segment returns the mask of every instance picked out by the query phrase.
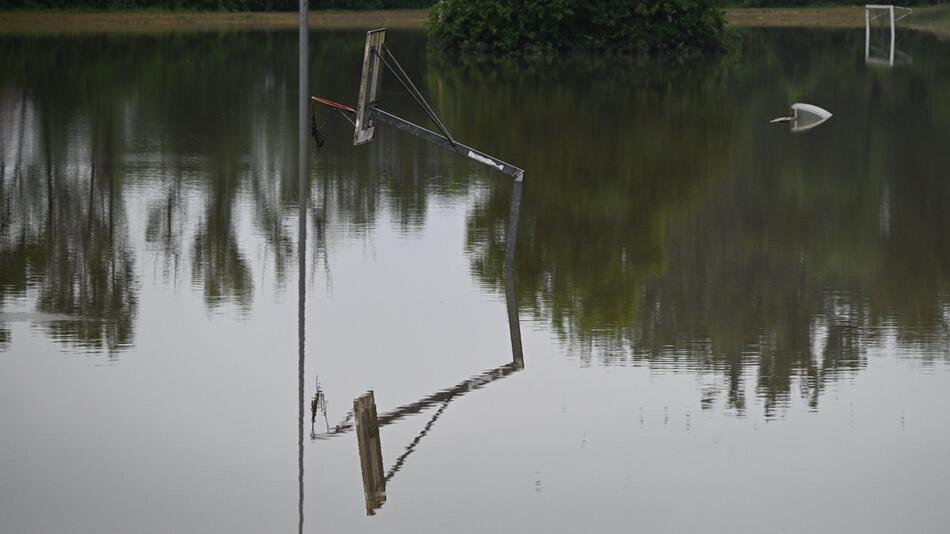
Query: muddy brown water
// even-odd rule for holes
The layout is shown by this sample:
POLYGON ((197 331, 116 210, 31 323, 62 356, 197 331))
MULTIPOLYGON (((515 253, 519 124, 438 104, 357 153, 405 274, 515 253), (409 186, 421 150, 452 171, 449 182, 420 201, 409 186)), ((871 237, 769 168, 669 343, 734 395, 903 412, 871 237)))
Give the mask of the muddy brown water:
MULTIPOLYGON (((576 58, 559 63, 460 64, 428 55, 424 32, 391 31, 387 42, 458 139, 528 170, 520 193, 508 178, 381 126, 371 145, 351 147, 352 126, 322 109, 314 117, 328 139, 320 154, 311 149, 301 203, 297 169, 297 35, 293 32, 0 37, 0 532, 943 532, 948 522, 950 395, 950 182, 950 43, 912 32, 898 33, 898 66, 866 65, 864 30, 744 29, 742 54, 695 65, 647 65, 606 58, 576 58), (799 101, 821 105, 835 116, 804 135, 767 122, 799 101)), ((311 33, 310 92, 352 105, 356 96, 363 42, 361 32, 311 33)), ((421 123, 424 117, 395 85, 384 82, 383 108, 421 123)))

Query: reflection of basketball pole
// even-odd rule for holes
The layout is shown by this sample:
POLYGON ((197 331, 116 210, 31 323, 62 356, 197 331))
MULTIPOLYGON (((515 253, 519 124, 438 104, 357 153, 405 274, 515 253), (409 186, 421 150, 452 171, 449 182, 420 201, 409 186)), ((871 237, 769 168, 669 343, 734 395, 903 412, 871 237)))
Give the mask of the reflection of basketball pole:
POLYGON ((312 433, 312 439, 324 439, 356 429, 367 514, 372 515, 386 500, 386 483, 400 468, 448 405, 455 398, 523 369, 524 363, 514 278, 514 262, 524 171, 489 155, 457 142, 413 83, 395 57, 384 45, 386 29, 367 32, 359 96, 356 109, 319 97, 312 97, 312 101, 323 104, 337 111, 354 124, 354 146, 371 141, 374 135, 376 121, 389 125, 445 149, 453 151, 514 178, 514 186, 507 230, 504 266, 504 281, 512 354, 511 362, 479 374, 453 386, 378 416, 373 391, 354 400, 353 423, 344 422, 322 435, 312 433), (426 409, 437 404, 442 405, 423 430, 397 460, 388 476, 384 473, 379 431, 381 427, 426 409), (434 132, 379 109, 378 104, 382 75, 381 66, 385 66, 436 126, 440 133, 434 132))
POLYGON ((512 348, 513 364, 518 365, 523 369, 524 365, 521 337, 520 322, 518 311, 514 277, 514 256, 516 247, 522 191, 524 185, 522 180, 517 180, 514 185, 509 216, 509 222, 506 239, 506 249, 503 270, 506 300, 511 344, 512 348))
POLYGON ((344 433, 355 428, 357 438, 367 515, 375 515, 375 511, 386 502, 386 483, 402 468, 405 462, 445 410, 450 402, 456 398, 523 369, 524 363, 514 275, 514 254, 516 247, 523 181, 517 180, 514 185, 507 231, 504 264, 503 268, 506 302, 512 350, 512 361, 499 367, 483 372, 456 385, 423 398, 413 403, 395 409, 381 416, 377 415, 374 392, 370 391, 354 400, 353 413, 343 422, 323 435, 311 434, 313 439, 324 439, 344 433), (415 414, 438 404, 439 408, 417 437, 406 448, 402 455, 398 457, 387 475, 384 471, 381 449, 380 428, 410 415, 415 414), (352 417, 354 423, 347 422, 352 417))
POLYGON ((523 179, 524 171, 499 159, 457 142, 413 83, 395 57, 385 45, 385 29, 368 31, 364 52, 363 67, 359 95, 356 109, 319 97, 312 97, 313 101, 323 104, 339 112, 354 124, 354 145, 363 144, 372 140, 375 130, 375 122, 380 122, 420 138, 441 148, 449 150, 508 175, 518 181, 523 179), (439 134, 382 110, 378 107, 382 76, 382 66, 386 67, 438 129, 439 134))
MULTIPOLYGON (((518 227, 517 220, 520 210, 522 182, 515 182, 510 213, 514 222, 509 221, 504 268, 506 303, 512 348, 512 358, 511 362, 475 375, 455 385, 422 398, 413 403, 401 406, 377 417, 378 426, 382 427, 441 403, 450 401, 473 390, 481 388, 494 381, 505 377, 524 368, 524 362, 514 276, 514 253, 518 227)), ((353 414, 348 414, 344 420, 325 433, 313 434, 312 439, 327 439, 353 430, 353 424, 350 420, 353 414)))

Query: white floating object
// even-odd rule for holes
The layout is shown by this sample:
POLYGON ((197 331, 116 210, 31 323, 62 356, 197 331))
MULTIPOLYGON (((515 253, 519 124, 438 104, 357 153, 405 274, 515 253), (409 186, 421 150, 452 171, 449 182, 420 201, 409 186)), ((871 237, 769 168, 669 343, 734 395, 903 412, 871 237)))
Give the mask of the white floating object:
POLYGON ((791 106, 793 115, 788 117, 780 117, 769 121, 772 123, 786 122, 791 123, 791 132, 802 132, 816 127, 832 117, 832 113, 824 109, 814 105, 803 103, 796 103, 791 106))

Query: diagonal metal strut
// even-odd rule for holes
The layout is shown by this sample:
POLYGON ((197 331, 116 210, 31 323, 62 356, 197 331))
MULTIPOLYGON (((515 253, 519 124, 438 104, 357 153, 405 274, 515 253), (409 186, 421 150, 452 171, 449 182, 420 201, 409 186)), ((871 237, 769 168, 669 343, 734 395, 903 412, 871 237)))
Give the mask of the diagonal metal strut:
POLYGON ((373 51, 413 98, 420 107, 434 123, 451 145, 457 144, 453 137, 423 96, 413 83, 408 75, 387 47, 382 46, 383 53, 380 53, 377 49, 373 49, 373 51))
POLYGON ((524 173, 522 169, 460 143, 454 142, 444 136, 382 110, 375 106, 370 113, 373 120, 387 124, 405 132, 421 138, 437 146, 450 150, 482 164, 491 167, 512 177, 517 181, 522 181, 524 173))

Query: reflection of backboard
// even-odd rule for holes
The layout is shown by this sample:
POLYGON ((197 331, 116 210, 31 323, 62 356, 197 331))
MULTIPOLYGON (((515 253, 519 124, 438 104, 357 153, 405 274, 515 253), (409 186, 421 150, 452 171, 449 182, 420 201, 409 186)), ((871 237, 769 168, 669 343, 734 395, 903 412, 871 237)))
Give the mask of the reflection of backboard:
POLYGON ((354 415, 364 488, 367 515, 374 515, 376 510, 386 501, 386 480, 382 462, 381 446, 376 406, 373 392, 369 391, 364 395, 354 400, 354 415))
POLYGON ((356 109, 354 145, 358 145, 372 140, 374 131, 371 115, 372 108, 377 102, 381 84, 382 73, 380 69, 380 58, 385 38, 386 29, 380 29, 367 32, 359 94, 356 109))

